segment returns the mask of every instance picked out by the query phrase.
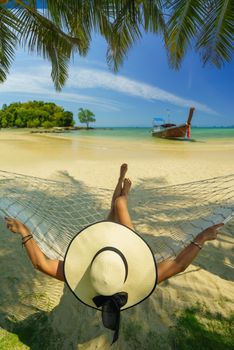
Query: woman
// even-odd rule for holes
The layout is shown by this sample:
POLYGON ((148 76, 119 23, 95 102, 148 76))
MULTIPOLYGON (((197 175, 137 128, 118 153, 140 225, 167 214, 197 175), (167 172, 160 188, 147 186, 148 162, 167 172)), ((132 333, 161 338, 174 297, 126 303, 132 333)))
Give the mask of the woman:
MULTIPOLYGON (((22 223, 20 221, 13 218, 6 217, 5 219, 7 227, 11 232, 20 234, 22 238, 22 242, 26 249, 28 255, 34 267, 42 272, 59 280, 64 281, 64 276, 63 261, 48 259, 43 253, 33 238, 28 228, 22 223)), ((224 224, 220 223, 206 229, 197 235, 193 242, 190 243, 187 247, 182 250, 174 260, 166 260, 159 263, 157 267, 158 279, 157 283, 159 283, 185 270, 195 258, 206 242, 217 238, 218 229, 224 224)), ((125 177, 127 170, 127 164, 122 164, 120 168, 120 175, 115 189, 113 195, 111 205, 111 209, 109 214, 107 220, 121 224, 131 229, 133 229, 131 218, 128 211, 128 196, 131 186, 131 181, 125 177)))

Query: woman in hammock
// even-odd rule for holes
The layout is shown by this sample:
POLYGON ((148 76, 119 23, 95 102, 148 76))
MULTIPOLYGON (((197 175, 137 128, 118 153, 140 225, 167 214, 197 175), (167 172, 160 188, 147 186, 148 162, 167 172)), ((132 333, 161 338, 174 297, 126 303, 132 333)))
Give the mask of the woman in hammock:
MULTIPOLYGON (((6 217, 5 219, 7 228, 14 233, 20 234, 28 255, 34 267, 42 272, 59 280, 64 281, 64 276, 63 261, 48 259, 43 253, 33 238, 28 228, 22 223, 20 221, 13 218, 6 217)), ((183 271, 188 267, 198 254, 200 250, 206 242, 217 238, 218 229, 223 225, 223 223, 219 223, 208 228, 197 235, 193 242, 192 242, 180 252, 174 260, 166 260, 159 263, 157 267, 158 278, 157 282, 159 283, 183 271)), ((133 229, 131 218, 128 211, 128 197, 131 186, 131 181, 125 177, 127 170, 127 164, 122 164, 120 168, 120 175, 115 189, 113 195, 111 205, 111 209, 109 214, 107 220, 121 224, 131 229, 133 229)))

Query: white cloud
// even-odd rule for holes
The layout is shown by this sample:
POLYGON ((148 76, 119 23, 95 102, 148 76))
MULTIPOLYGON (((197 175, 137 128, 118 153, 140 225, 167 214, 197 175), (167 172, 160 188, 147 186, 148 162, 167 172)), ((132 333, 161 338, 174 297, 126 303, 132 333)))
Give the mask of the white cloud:
POLYGON ((68 82, 68 85, 74 88, 101 88, 115 91, 141 98, 147 100, 156 100, 170 103, 178 106, 187 107, 194 107, 199 110, 211 114, 218 114, 209 107, 196 101, 188 99, 183 98, 154 86, 130 79, 126 78, 126 77, 93 69, 73 69, 71 71, 70 78, 68 82))
POLYGON ((185 108, 192 106, 201 111, 211 114, 218 114, 206 105, 193 100, 183 98, 172 93, 151 85, 107 72, 95 69, 71 68, 69 74, 69 78, 66 85, 61 93, 55 92, 50 76, 50 67, 46 65, 37 66, 33 66, 25 68, 23 73, 13 72, 5 83, 0 85, 0 92, 26 94, 37 94, 37 96, 43 96, 47 98, 52 98, 56 100, 75 102, 79 102, 98 106, 108 111, 115 111, 126 107, 118 101, 89 95, 79 94, 78 91, 85 89, 99 89, 110 90, 127 95, 149 101, 161 101, 185 108))
POLYGON ((37 70, 33 69, 27 69, 27 73, 14 73, 10 75, 5 83, 0 85, 0 93, 13 93, 17 96, 26 95, 35 95, 31 98, 36 99, 40 97, 50 99, 67 102, 84 103, 88 105, 92 105, 97 106, 104 110, 111 111, 119 111, 122 105, 122 104, 114 100, 91 96, 74 92, 63 92, 66 88, 61 92, 56 92, 51 81, 50 73, 50 69, 45 66, 40 66, 37 70))

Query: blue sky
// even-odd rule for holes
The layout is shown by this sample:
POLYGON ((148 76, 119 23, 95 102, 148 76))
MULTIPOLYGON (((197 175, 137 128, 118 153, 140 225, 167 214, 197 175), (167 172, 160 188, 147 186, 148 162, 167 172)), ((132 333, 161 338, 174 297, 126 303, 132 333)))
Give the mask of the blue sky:
POLYGON ((0 85, 0 105, 17 101, 39 100, 52 101, 73 112, 76 121, 79 108, 87 108, 92 110, 97 118, 94 126, 142 126, 151 127, 153 117, 160 116, 167 120, 167 114, 171 115, 169 120, 178 123, 185 123, 190 105, 197 108, 192 122, 193 126, 229 126, 234 125, 234 111, 233 107, 234 91, 234 61, 220 70, 212 66, 203 67, 198 55, 193 52, 188 53, 179 71, 172 70, 169 66, 166 53, 160 38, 154 35, 146 34, 129 52, 127 58, 117 74, 112 73, 108 68, 105 60, 106 48, 106 42, 99 36, 94 36, 88 55, 84 58, 76 56, 74 62, 70 64, 69 78, 61 93, 56 92, 50 77, 50 64, 36 55, 29 55, 22 50, 18 50, 15 61, 6 82, 0 85))

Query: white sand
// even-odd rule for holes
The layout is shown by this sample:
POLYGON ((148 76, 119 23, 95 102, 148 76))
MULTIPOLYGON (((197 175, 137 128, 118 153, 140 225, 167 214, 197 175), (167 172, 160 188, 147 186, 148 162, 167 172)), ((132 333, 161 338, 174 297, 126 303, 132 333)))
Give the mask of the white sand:
MULTIPOLYGON (((9 131, 0 133, 0 170, 13 172, 48 178, 65 180, 68 174, 89 186, 113 189, 117 178, 119 165, 123 162, 129 163, 128 176, 133 180, 133 187, 145 181, 160 184, 175 184, 234 173, 234 143, 219 142, 215 143, 192 143, 158 142, 157 147, 149 143, 103 139, 82 138, 74 140, 9 131)), ((47 319, 36 319, 34 329, 37 334, 33 340, 48 337, 48 349, 53 348, 52 339, 54 343, 54 348, 67 349, 109 349, 111 336, 102 326, 99 313, 78 303, 63 284, 53 280, 33 270, 25 253, 21 248, 19 238, 6 231, 1 223, 0 249, 1 275, 0 300, 0 321, 3 328, 11 330, 6 318, 21 320, 22 327, 34 324, 35 311, 45 310, 47 319)), ((130 320, 143 324, 144 332, 166 330, 174 323, 174 314, 179 310, 193 305, 197 302, 204 303, 210 310, 227 316, 234 311, 233 300, 234 291, 233 256, 232 252, 234 240, 230 235, 220 234, 219 240, 208 244, 193 264, 183 273, 161 284, 149 299, 134 308, 123 313, 123 328, 128 326, 130 320)), ((124 340, 123 331, 117 344, 112 349, 134 349, 132 342, 124 340)), ((229 233, 234 231, 233 223, 228 226, 229 233)), ((23 340, 25 344, 30 348, 30 341, 23 340)), ((144 194, 139 192, 139 198, 144 194)))

